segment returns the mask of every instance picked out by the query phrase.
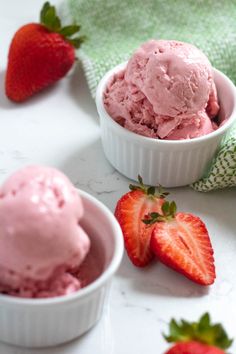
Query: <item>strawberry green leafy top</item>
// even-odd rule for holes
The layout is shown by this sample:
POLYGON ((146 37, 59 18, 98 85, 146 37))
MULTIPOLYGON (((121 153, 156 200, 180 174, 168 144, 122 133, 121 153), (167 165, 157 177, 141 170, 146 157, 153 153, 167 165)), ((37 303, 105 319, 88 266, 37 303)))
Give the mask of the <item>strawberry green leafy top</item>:
POLYGON ((165 191, 164 190, 161 185, 156 186, 158 187, 150 186, 146 186, 143 182, 142 176, 138 175, 138 179, 139 185, 135 185, 131 184, 130 183, 129 188, 131 191, 136 190, 140 190, 142 191, 149 196, 154 197, 161 198, 159 199, 164 199, 169 193, 165 191))
POLYGON ((171 320, 169 327, 170 335, 164 335, 164 338, 169 342, 185 342, 193 340, 206 344, 218 347, 222 349, 226 349, 230 347, 233 341, 233 340, 229 338, 226 332, 223 327, 220 323, 212 324, 209 313, 205 313, 199 320, 198 322, 189 322, 182 319, 178 324, 175 319, 171 320))
POLYGON ((40 23, 46 27, 46 28, 52 32, 54 32, 58 33, 64 37, 68 42, 76 48, 79 48, 82 43, 84 42, 85 38, 84 36, 77 36, 75 37, 79 31, 81 27, 80 26, 75 24, 62 27, 60 18, 57 15, 55 6, 50 5, 50 2, 45 2, 40 13, 40 23))

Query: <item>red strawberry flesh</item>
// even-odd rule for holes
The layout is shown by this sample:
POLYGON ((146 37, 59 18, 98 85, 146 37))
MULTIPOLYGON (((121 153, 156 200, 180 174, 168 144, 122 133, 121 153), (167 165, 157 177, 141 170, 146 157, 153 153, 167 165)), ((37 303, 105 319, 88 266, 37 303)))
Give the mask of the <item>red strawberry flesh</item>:
POLYGON ((155 196, 146 194, 140 190, 135 190, 126 194, 118 201, 115 212, 115 215, 119 222, 124 236, 125 246, 129 257, 133 264, 140 267, 144 267, 150 262, 153 257, 153 253, 150 248, 150 242, 152 231, 155 225, 145 225, 142 221, 146 215, 154 211, 161 212, 161 207, 163 203, 163 200, 155 196))
POLYGON ((216 346, 211 346, 201 343, 193 341, 189 341, 191 342, 181 342, 176 344, 165 353, 166 354, 225 354, 225 352, 219 348, 215 347, 216 346))
POLYGON ((209 285, 213 283, 215 278, 215 270, 213 252, 210 239, 205 225, 200 218, 191 214, 183 213, 177 213, 172 221, 158 222, 153 230, 151 241, 151 248, 161 262, 184 275, 188 278, 197 283, 203 285, 209 285))

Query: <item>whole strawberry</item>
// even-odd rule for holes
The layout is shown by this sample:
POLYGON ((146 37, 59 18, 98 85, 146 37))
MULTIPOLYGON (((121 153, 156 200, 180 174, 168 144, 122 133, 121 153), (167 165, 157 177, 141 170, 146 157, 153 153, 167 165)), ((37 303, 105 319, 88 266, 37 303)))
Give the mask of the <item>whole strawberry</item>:
POLYGON ((224 350, 230 347, 232 343, 232 339, 229 339, 224 329, 221 324, 211 324, 210 317, 208 313, 207 313, 202 316, 198 322, 188 322, 182 319, 179 324, 173 319, 171 320, 170 325, 170 333, 168 336, 164 336, 168 342, 177 342, 164 354, 227 354, 224 350))
POLYGON ((153 226, 150 227, 141 222, 145 215, 156 211, 161 212, 161 207, 164 202, 164 198, 168 193, 163 192, 160 187, 157 192, 155 187, 146 187, 143 183, 142 178, 138 176, 140 186, 130 185, 131 191, 122 196, 120 200, 117 203, 115 211, 115 215, 121 227, 123 233, 126 250, 131 262, 136 266, 143 267, 149 264, 154 255, 150 247, 150 240, 153 226))
POLYGON ((16 102, 20 102, 24 101, 36 93, 42 90, 65 76, 72 66, 75 60, 75 48, 78 48, 83 41, 83 37, 73 37, 79 31, 80 27, 76 25, 67 26, 62 28, 60 19, 57 17, 55 7, 46 2, 41 10, 40 23, 29 23, 20 28, 15 34, 10 46, 9 52, 5 86, 6 94, 8 98, 16 102))

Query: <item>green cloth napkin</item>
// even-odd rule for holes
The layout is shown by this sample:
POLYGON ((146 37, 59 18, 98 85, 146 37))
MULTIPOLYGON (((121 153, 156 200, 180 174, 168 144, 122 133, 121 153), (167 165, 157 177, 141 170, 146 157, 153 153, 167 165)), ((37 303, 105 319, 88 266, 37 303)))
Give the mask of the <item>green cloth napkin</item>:
MULTIPOLYGON (((231 0, 218 1, 213 0, 109 0, 64 0, 62 11, 65 21, 72 20, 82 25, 82 31, 88 38, 79 51, 78 55, 82 63, 93 98, 98 82, 107 71, 116 65, 128 59, 134 50, 143 42, 151 38, 162 39, 174 39, 192 43, 201 49, 209 58, 214 67, 222 71, 236 83, 236 2, 231 0)), ((236 128, 224 141, 222 146, 203 179, 193 184, 193 188, 199 191, 208 191, 213 189, 236 185, 236 128)))

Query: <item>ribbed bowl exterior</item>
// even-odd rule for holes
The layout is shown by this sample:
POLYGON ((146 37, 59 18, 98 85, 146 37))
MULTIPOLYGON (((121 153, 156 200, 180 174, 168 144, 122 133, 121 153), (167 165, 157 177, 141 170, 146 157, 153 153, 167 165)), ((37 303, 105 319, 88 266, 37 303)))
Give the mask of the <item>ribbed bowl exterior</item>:
POLYGON ((145 183, 151 185, 155 185, 160 184, 165 187, 171 187, 184 186, 193 183, 202 177, 207 170, 223 138, 235 121, 236 117, 236 92, 235 87, 231 81, 223 74, 217 70, 213 69, 215 81, 221 107, 221 115, 228 118, 225 124, 212 133, 198 138, 178 141, 170 140, 164 140, 148 138, 134 133, 122 127, 111 118, 106 111, 103 102, 103 95, 106 85, 114 74, 120 70, 125 68, 126 63, 123 63, 113 69, 106 74, 98 85, 96 96, 96 104, 100 119, 102 143, 105 155, 111 164, 122 174, 131 179, 136 180, 138 175, 141 175, 145 183))
POLYGON ((101 252, 100 253, 104 258, 104 271, 95 281, 73 294, 43 299, 32 299, 20 298, 4 295, 0 295, 0 341, 23 347, 45 347, 57 345, 67 342, 83 334, 95 325, 99 320, 102 314, 105 302, 109 300, 108 298, 111 281, 121 262, 124 248, 122 232, 118 223, 112 212, 105 206, 95 198, 83 191, 78 190, 83 202, 85 212, 81 221, 81 225, 94 241, 101 252), (94 219, 96 220, 96 224, 90 222, 94 219))
POLYGON ((222 140, 222 135, 210 143, 201 144, 193 149, 190 149, 185 146, 180 149, 171 149, 167 151, 166 147, 158 146, 151 148, 147 146, 141 146, 125 139, 110 127, 101 118, 102 136, 102 142, 105 155, 111 164, 122 174, 131 179, 136 180, 138 175, 141 175, 146 184, 153 185, 160 184, 165 187, 174 187, 187 185, 192 183, 201 178, 203 174, 213 157, 217 148, 222 140))
POLYGON ((0 340, 4 342, 24 347, 43 347, 52 346, 66 342, 79 336, 87 331, 96 324, 101 317, 106 294, 109 287, 109 282, 97 291, 82 300, 78 298, 70 302, 62 302, 58 304, 45 306, 34 306, 10 303, 0 302, 0 311, 1 315, 0 326, 0 340))

